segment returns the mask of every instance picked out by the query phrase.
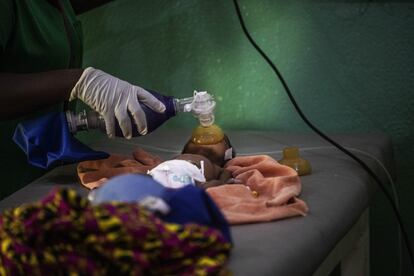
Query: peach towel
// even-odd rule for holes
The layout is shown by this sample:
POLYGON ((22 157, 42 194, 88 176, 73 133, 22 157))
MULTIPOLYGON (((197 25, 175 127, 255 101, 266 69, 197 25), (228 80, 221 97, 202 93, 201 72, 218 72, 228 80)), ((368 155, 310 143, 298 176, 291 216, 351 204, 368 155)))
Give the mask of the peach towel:
MULTIPOLYGON (((300 215, 304 216, 309 211, 306 203, 298 197, 301 191, 301 183, 296 171, 279 163, 269 156, 263 155, 251 156, 236 157, 226 163, 225 168, 231 172, 233 177, 243 184, 229 184, 208 188, 207 192, 221 210, 230 224, 241 224, 276 220, 300 215), (256 191, 258 196, 253 196, 256 191)), ((107 159, 82 162, 78 164, 78 175, 81 182, 86 188, 91 189, 101 186, 107 179, 121 174, 132 173, 145 173, 161 163, 162 159, 137 147, 131 157, 118 155, 112 155, 107 159)))
POLYGON ((233 177, 241 181, 244 184, 228 184, 209 188, 206 190, 224 214, 230 224, 240 224, 269 221, 301 215, 305 216, 308 211, 307 204, 302 200, 297 198, 301 191, 301 183, 296 171, 286 166, 280 164, 269 156, 263 155, 255 156, 236 157, 226 163, 225 168, 232 172, 233 177), (252 193, 258 192, 256 196, 252 193))
POLYGON ((145 173, 159 164, 163 162, 163 160, 157 156, 151 154, 140 148, 137 148, 133 151, 132 156, 112 155, 106 159, 87 161, 80 162, 77 167, 78 176, 82 185, 89 189, 93 189, 101 186, 107 179, 118 175, 130 173, 145 173))

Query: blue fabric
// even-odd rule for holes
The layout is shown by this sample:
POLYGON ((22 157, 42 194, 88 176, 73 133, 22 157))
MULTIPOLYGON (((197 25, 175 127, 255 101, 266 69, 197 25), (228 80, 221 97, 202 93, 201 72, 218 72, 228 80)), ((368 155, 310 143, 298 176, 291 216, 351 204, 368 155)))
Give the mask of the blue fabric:
POLYGON ((168 205, 171 211, 166 215, 159 214, 160 218, 165 221, 178 224, 195 223, 211 227, 220 230, 225 238, 230 242, 232 241, 228 223, 218 208, 209 196, 203 189, 190 185, 177 189, 166 188, 149 176, 138 174, 127 174, 112 178, 99 188, 94 191, 94 196, 93 203, 101 203, 107 201, 112 201, 135 202, 147 196, 152 196, 162 198, 168 205))
POLYGON ((152 177, 148 175, 136 174, 126 174, 124 175, 116 176, 107 181, 104 185, 94 191, 94 197, 92 202, 98 204, 103 202, 112 201, 132 202, 136 202, 148 196, 152 196, 156 197, 161 198, 165 190, 164 186, 155 181, 152 177))
POLYGON ((20 123, 16 128, 14 133, 13 140, 25 153, 28 161, 31 165, 42 168, 47 169, 60 165, 74 163, 86 160, 92 160, 108 158, 109 156, 107 153, 93 150, 79 141, 70 133, 64 112, 54 112, 34 119, 20 123))
POLYGON ((221 212, 207 193, 202 189, 192 185, 188 185, 178 189, 166 189, 163 195, 163 199, 167 202, 172 211, 166 215, 161 216, 164 221, 182 224, 191 223, 196 223, 215 228, 221 231, 225 238, 230 242, 232 242, 231 236, 228 223, 221 212))

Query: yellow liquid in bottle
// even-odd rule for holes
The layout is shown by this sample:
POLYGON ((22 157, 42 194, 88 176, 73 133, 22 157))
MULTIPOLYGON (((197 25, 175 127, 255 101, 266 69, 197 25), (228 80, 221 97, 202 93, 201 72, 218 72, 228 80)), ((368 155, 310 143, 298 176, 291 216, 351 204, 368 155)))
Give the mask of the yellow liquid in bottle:
POLYGON ((224 139, 224 134, 220 127, 214 124, 213 124, 209 126, 202 126, 200 125, 193 130, 191 138, 191 142, 195 144, 202 145, 209 145, 218 143, 224 139))

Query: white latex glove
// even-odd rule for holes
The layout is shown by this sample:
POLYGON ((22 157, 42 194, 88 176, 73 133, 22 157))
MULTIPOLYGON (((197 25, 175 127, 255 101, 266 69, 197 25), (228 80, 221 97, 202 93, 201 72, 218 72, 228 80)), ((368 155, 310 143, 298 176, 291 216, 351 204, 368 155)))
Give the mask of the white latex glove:
POLYGON ((127 111, 131 113, 137 126, 139 133, 144 136, 147 132, 147 127, 146 116, 140 105, 142 103, 157 112, 162 113, 165 111, 165 105, 149 92, 140 87, 132 85, 127 82, 110 75, 100 70, 88 66, 84 71, 77 83, 71 91, 70 100, 78 98, 102 115, 105 121, 107 135, 111 138, 115 136, 115 118, 117 119, 120 127, 125 138, 130 139, 132 135, 131 121, 127 111))

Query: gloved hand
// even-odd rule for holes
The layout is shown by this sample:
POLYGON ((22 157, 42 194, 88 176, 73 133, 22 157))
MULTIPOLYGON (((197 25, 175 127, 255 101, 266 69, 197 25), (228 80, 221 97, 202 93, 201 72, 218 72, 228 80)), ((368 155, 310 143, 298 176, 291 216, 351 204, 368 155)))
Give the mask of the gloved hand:
POLYGON ((140 105, 140 102, 157 112, 162 113, 166 110, 166 106, 150 93, 140 87, 132 85, 127 82, 112 76, 100 70, 88 66, 84 71, 71 92, 70 100, 78 98, 102 115, 105 121, 107 135, 111 138, 115 136, 115 117, 117 120, 124 136, 129 140, 132 136, 131 120, 128 114, 128 110, 133 117, 141 136, 147 134, 147 127, 146 116, 140 105))

